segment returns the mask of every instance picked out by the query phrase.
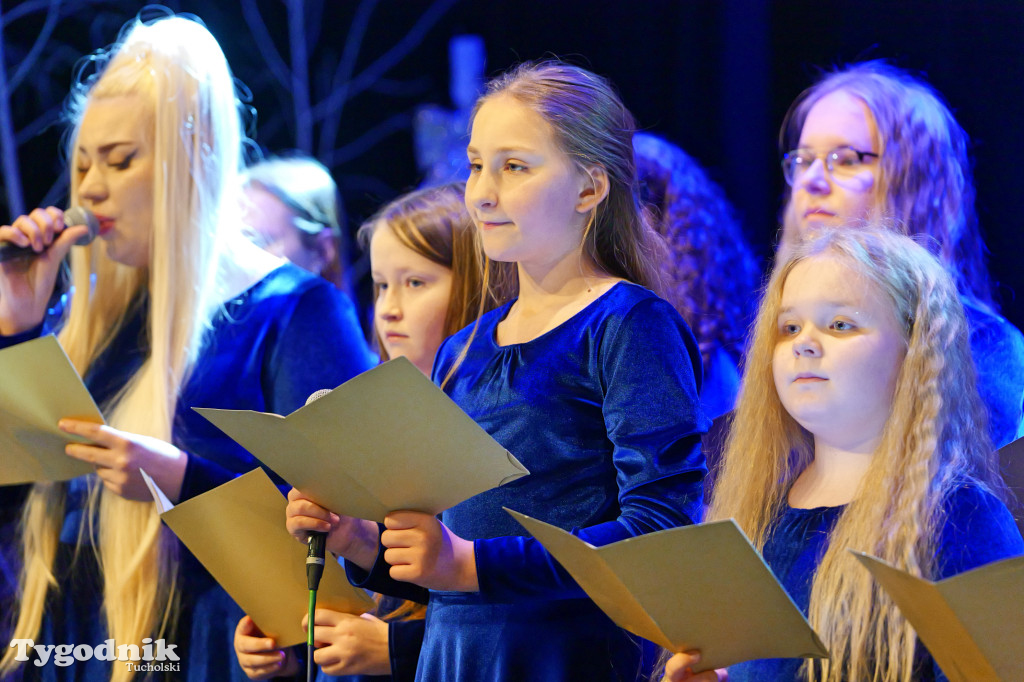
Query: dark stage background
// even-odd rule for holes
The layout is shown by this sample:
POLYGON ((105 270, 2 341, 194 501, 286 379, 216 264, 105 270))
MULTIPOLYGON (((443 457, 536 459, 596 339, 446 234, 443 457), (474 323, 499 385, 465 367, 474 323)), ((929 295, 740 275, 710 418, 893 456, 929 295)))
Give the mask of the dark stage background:
MULTIPOLYGON (((980 220, 990 251, 990 269, 1007 318, 1024 327, 1024 270, 1019 266, 1024 205, 1024 3, 1020 1, 890 0, 827 2, 604 0, 531 0, 479 2, 469 0, 207 0, 196 2, 165 2, 173 10, 198 13, 222 43, 237 77, 249 87, 257 116, 252 135, 268 151, 299 149, 315 154, 331 168, 342 189, 350 226, 358 226, 380 203, 420 182, 413 155, 412 123, 416 107, 430 103, 448 107, 448 40, 456 34, 478 34, 486 42, 486 74, 495 73, 520 60, 557 55, 611 77, 644 128, 672 139, 698 159, 725 190, 741 215, 748 237, 765 263, 773 246, 782 183, 777 164, 776 131, 789 102, 813 80, 817 67, 858 59, 883 57, 922 74, 946 97, 973 140, 980 220)), ((110 1, 2 0, 0 151, 3 160, 0 217, 6 220, 23 206, 65 201, 58 115, 76 59, 112 41, 121 25, 140 9, 140 3, 110 1)))

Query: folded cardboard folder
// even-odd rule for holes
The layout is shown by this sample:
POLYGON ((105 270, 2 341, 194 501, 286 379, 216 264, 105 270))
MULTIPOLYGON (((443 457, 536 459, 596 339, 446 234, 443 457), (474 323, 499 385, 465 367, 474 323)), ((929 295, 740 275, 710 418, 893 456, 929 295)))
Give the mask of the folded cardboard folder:
POLYGON ((405 358, 397 358, 364 373, 285 417, 266 413, 199 408, 195 409, 285 480, 325 508, 340 514, 379 521, 389 512, 401 509, 416 510, 435 514, 484 491, 526 475, 528 471, 405 358))
POLYGON ((60 431, 56 425, 61 418, 73 418, 104 423, 103 418, 84 384, 54 336, 44 336, 0 351, 0 485, 68 480, 94 471, 91 465, 67 456, 64 452, 65 443, 84 440, 60 431))
POLYGON ((938 582, 928 581, 895 568, 880 559, 863 553, 853 552, 896 604, 951 682, 1016 682, 1024 680, 1024 557, 1011 558, 989 564, 938 582))
MULTIPOLYGON (((219 583, 266 635, 274 638, 278 646, 285 647, 305 642, 307 633, 299 626, 308 609, 308 591, 306 579, 306 548, 289 535, 284 526, 286 501, 263 470, 256 469, 201 495, 173 506, 149 476, 142 472, 162 519, 219 583)), ((374 602, 365 592, 350 585, 341 566, 330 558, 326 563, 317 595, 317 606, 358 615, 374 607, 374 602)))
POLYGON ((824 645, 735 522, 729 520, 660 531, 596 548, 564 530, 513 511, 505 509, 530 532, 571 575, 598 606, 621 627, 673 651, 701 650, 701 669, 715 669, 752 659, 797 657, 820 658, 828 655, 824 645))

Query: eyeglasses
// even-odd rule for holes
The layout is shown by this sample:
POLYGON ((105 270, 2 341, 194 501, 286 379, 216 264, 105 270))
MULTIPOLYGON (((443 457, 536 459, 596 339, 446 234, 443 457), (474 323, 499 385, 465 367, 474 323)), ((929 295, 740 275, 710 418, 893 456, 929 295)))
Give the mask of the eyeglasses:
POLYGON ((825 166, 834 179, 838 180, 851 178, 861 171, 866 157, 879 158, 878 154, 871 152, 860 151, 849 146, 842 146, 831 150, 823 155, 814 152, 808 149, 797 149, 784 154, 781 163, 784 176, 788 184, 792 186, 796 184, 804 172, 811 167, 816 159, 822 158, 825 166))

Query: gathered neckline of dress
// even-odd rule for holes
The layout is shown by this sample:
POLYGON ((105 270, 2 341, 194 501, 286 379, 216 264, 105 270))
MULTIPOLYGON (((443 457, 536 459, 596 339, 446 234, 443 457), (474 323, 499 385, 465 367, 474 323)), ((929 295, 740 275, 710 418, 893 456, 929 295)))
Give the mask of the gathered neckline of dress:
POLYGON ((591 310, 599 303, 607 298, 614 292, 620 289, 620 285, 626 285, 644 289, 644 287, 627 280, 620 280, 607 290, 584 307, 559 324, 534 338, 523 342, 507 344, 499 344, 496 339, 497 327, 506 317, 511 307, 518 299, 513 299, 505 304, 500 315, 496 317, 495 322, 489 330, 487 336, 492 346, 497 349, 516 349, 536 343, 568 327, 582 318, 584 314, 591 310))

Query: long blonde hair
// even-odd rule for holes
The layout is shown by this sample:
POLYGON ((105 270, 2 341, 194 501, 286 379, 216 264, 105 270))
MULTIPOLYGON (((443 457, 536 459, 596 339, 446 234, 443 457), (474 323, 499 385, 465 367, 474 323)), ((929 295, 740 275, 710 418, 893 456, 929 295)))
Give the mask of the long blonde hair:
POLYGON ((896 319, 903 321, 908 350, 898 375, 890 414, 874 457, 855 498, 840 515, 812 584, 808 618, 831 652, 831 659, 806 665, 811 680, 872 680, 908 682, 911 678, 916 637, 911 626, 846 550, 850 548, 868 552, 924 578, 934 576, 933 558, 942 521, 944 500, 964 476, 1001 493, 982 408, 976 392, 965 317, 954 282, 935 257, 911 239, 881 225, 825 231, 794 247, 771 275, 756 318, 735 416, 708 518, 735 518, 759 550, 763 548, 777 517, 783 512, 790 485, 813 458, 812 437, 783 408, 774 385, 772 359, 778 336, 777 322, 785 279, 799 261, 826 255, 837 257, 876 285, 892 304, 896 319))
MULTIPOLYGON (((145 326, 151 346, 149 357, 106 409, 112 427, 170 441, 177 399, 219 302, 213 293, 226 228, 239 222, 224 217, 234 209, 241 155, 241 128, 234 83, 222 51, 213 36, 198 22, 174 16, 151 22, 132 21, 107 57, 100 57, 98 74, 85 80, 69 100, 69 112, 74 122, 69 153, 73 168, 77 167, 77 139, 81 116, 92 100, 123 95, 139 95, 151 106, 142 114, 152 119, 154 159, 152 241, 148 268, 131 268, 104 257, 100 243, 74 249, 71 257, 74 291, 60 341, 79 372, 83 375, 121 328, 139 295, 148 294, 149 311, 145 326)), ((92 482, 86 511, 87 531, 104 576, 103 610, 109 634, 120 644, 133 643, 173 628, 175 611, 176 540, 161 525, 153 503, 129 501, 92 482)), ((23 511, 23 565, 14 638, 35 638, 41 625, 48 590, 58 589, 53 572, 67 484, 34 485, 23 511)), ((125 665, 114 666, 111 680, 128 680, 134 675, 125 665)), ((0 675, 17 666, 9 649, 0 663, 0 675)), ((72 172, 71 197, 77 196, 77 178, 72 172)), ((77 550, 86 542, 80 531, 77 550)))

